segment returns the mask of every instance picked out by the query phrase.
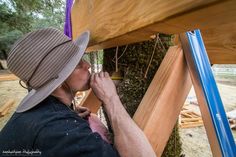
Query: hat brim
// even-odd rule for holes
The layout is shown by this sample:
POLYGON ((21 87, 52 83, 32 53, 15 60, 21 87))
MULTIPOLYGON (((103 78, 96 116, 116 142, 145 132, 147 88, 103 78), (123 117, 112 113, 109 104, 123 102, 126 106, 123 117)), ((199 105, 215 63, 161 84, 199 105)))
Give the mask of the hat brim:
POLYGON ((58 75, 58 78, 55 79, 49 82, 45 85, 37 90, 33 89, 25 96, 18 106, 18 107, 16 110, 17 113, 24 112, 36 106, 37 105, 47 97, 60 85, 65 81, 74 70, 77 65, 82 57, 87 47, 89 40, 90 32, 88 31, 86 31, 80 35, 76 40, 75 42, 78 47, 79 45, 79 49, 78 51, 71 59, 58 75))

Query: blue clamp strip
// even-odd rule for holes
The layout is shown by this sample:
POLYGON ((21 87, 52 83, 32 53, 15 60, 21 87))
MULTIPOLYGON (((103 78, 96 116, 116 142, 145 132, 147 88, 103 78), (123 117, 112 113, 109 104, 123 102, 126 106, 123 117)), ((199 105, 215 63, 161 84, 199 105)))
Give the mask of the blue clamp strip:
POLYGON ((191 54, 197 74, 198 74, 200 81, 204 94, 210 114, 218 140, 219 144, 221 148, 222 156, 227 157, 235 157, 236 155, 236 147, 232 133, 227 119, 226 115, 218 89, 212 72, 210 64, 201 35, 200 30, 194 30, 196 31, 186 33, 192 54, 191 54))

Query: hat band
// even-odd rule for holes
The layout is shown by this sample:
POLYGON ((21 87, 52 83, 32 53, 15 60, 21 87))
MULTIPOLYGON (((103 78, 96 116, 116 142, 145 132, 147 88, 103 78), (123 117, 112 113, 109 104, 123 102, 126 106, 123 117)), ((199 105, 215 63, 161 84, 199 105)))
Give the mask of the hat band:
MULTIPOLYGON (((70 40, 72 39, 68 40, 59 44, 58 45, 54 47, 46 53, 35 68, 33 72, 27 81, 25 82, 27 86, 27 89, 33 89, 29 82, 30 82, 36 72, 45 58, 56 48, 73 40, 70 40)), ((53 79, 57 78, 59 76, 54 76, 56 77, 51 78, 44 83, 44 84, 48 82, 53 79)))

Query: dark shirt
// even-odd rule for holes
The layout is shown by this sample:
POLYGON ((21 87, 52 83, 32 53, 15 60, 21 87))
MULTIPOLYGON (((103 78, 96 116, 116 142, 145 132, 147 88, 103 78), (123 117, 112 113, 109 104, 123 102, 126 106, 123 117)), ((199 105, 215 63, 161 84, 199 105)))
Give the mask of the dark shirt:
POLYGON ((93 133, 90 128, 87 120, 83 119, 73 112, 65 105, 54 97, 52 95, 45 99, 45 100, 35 107, 28 111, 21 113, 14 113, 12 117, 1 131, 0 134, 0 156, 32 156, 55 157, 114 157, 119 156, 115 148, 111 145, 104 141, 98 133, 93 133))

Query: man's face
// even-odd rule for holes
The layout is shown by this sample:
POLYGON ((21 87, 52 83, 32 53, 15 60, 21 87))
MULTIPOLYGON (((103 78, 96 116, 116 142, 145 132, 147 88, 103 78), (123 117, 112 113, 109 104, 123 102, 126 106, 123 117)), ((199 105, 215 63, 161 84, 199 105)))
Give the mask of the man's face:
POLYGON ((66 82, 69 86, 73 92, 88 90, 90 87, 90 71, 89 73, 90 64, 86 61, 82 59, 81 60, 72 73, 67 79, 66 82))

